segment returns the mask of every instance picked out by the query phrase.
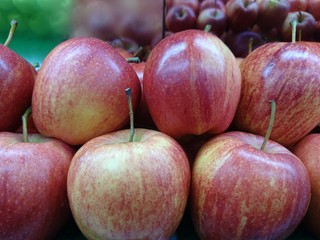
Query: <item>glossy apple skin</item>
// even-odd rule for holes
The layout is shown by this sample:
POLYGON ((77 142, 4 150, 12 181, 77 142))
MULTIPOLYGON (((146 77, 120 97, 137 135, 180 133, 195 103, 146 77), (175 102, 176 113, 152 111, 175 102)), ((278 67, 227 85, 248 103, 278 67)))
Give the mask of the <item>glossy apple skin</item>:
POLYGON ((135 142, 128 143, 129 130, 124 130, 104 135, 91 140, 81 147, 72 160, 68 176, 68 195, 73 216, 82 233, 89 239, 169 239, 173 235, 181 220, 186 206, 189 192, 191 172, 187 157, 181 146, 172 138, 158 131, 136 128, 135 133, 135 142))
POLYGON ((314 128, 318 125, 320 118, 320 71, 319 67, 320 57, 320 44, 309 42, 283 43, 268 43, 263 45, 255 50, 244 59, 240 65, 242 80, 242 88, 241 97, 235 117, 234 124, 238 130, 248 131, 263 136, 265 135, 269 124, 270 114, 270 100, 275 100, 276 104, 276 114, 275 121, 270 138, 289 148, 310 132, 314 128))
POLYGON ((286 239, 297 227, 306 213, 310 198, 310 180, 306 169, 300 160, 285 147, 272 141, 268 141, 265 151, 260 150, 264 137, 247 133, 234 131, 220 134, 207 142, 200 150, 195 160, 192 171, 191 193, 190 197, 191 203, 192 218, 196 230, 200 239, 244 239, 286 239))
POLYGON ((15 52, 4 45, 0 45, 0 63, 0 100, 0 131, 14 131, 18 129, 21 123, 21 118, 26 109, 31 106, 31 101, 35 78, 36 72, 34 68, 28 62, 15 52))
POLYGON ((216 35, 199 30, 192 29, 170 35, 160 42, 151 52, 146 62, 144 74, 144 91, 146 102, 152 117, 158 129, 163 132, 175 138, 179 138, 187 134, 200 135, 206 132, 214 133, 218 133, 222 132, 228 128, 234 116, 239 101, 241 86, 241 80, 239 66, 234 56, 226 45, 216 35))
POLYGON ((4 132, 0 132, 0 212, 1 216, 0 223, 0 239, 16 240, 35 239, 33 240, 53 239, 56 235, 66 224, 70 220, 71 214, 67 197, 67 175, 70 163, 75 151, 73 148, 59 140, 46 138, 38 134, 29 134, 29 143, 22 142, 22 134, 4 132))
POLYGON ((296 144, 292 151, 303 163, 308 171, 310 179, 311 185, 311 199, 308 210, 305 217, 304 216, 303 225, 316 239, 320 238, 320 185, 320 178, 319 174, 320 168, 320 133, 313 133, 306 136, 296 144))
POLYGON ((128 101, 125 93, 125 89, 130 87, 132 90, 132 101, 134 110, 138 106, 140 99, 141 89, 139 80, 135 72, 130 65, 112 46, 101 40, 94 38, 73 38, 60 44, 47 55, 39 71, 34 88, 32 100, 32 114, 35 125, 39 132, 44 135, 60 139, 71 145, 81 145, 92 138, 108 132, 115 131, 121 129, 129 121, 128 110, 128 101))

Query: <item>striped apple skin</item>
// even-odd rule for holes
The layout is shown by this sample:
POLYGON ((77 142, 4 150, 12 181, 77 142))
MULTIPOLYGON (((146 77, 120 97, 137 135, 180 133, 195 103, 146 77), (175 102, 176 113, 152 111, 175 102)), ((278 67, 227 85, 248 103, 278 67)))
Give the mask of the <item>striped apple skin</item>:
POLYGON ((283 43, 269 43, 262 46, 254 51, 245 58, 240 65, 242 80, 242 88, 240 101, 235 117, 234 124, 238 130, 246 131, 264 136, 268 127, 270 116, 270 100, 275 100, 276 104, 276 117, 271 136, 271 139, 278 142, 287 147, 292 146, 319 124, 320 120, 320 43, 309 42, 283 43))
POLYGON ((144 92, 147 105, 151 115, 158 129, 163 132, 175 138, 190 134, 199 135, 207 132, 216 133, 220 133, 226 130, 229 126, 234 116, 239 101, 241 86, 240 70, 234 56, 229 49, 219 38, 212 34, 199 30, 192 29, 173 34, 167 37, 157 44, 147 59, 144 74, 144 92))
POLYGON ((191 194, 190 198, 192 218, 194 225, 200 239, 232 240, 286 239, 299 225, 306 213, 310 199, 311 190, 309 176, 306 169, 301 161, 287 149, 274 141, 269 141, 264 151, 259 150, 264 137, 247 133, 234 131, 220 134, 208 141, 200 150, 195 160, 192 170, 191 194))

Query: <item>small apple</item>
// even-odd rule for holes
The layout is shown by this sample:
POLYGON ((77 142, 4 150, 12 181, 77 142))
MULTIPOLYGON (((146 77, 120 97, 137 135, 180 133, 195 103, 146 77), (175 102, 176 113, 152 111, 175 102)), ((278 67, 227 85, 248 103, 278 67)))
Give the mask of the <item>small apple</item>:
POLYGON ((297 24, 296 28, 297 34, 297 39, 304 41, 311 41, 313 40, 314 32, 316 24, 316 20, 314 18, 310 13, 302 11, 297 11, 293 12, 290 12, 287 16, 283 23, 281 30, 281 37, 282 41, 291 41, 292 37, 292 27, 291 23, 295 20, 297 24))
POLYGON ((165 17, 166 28, 170 31, 173 32, 177 32, 182 31, 187 29, 191 29, 196 27, 197 16, 194 10, 190 7, 186 5, 174 5, 168 9, 168 11, 165 17))
POLYGON ((248 0, 229 0, 226 5, 226 16, 227 16, 230 28, 235 32, 241 32, 245 30, 247 30, 251 28, 256 24, 258 16, 258 5, 256 1, 248 0))
POLYGON ((225 14, 225 5, 223 1, 219 0, 203 0, 205 1, 201 1, 199 5, 199 12, 200 12, 205 9, 208 8, 217 8, 224 12, 225 14))
MULTIPOLYGON (((76 223, 83 234, 89 239, 169 239, 177 229, 183 216, 186 206, 189 193, 190 181, 190 168, 187 157, 181 146, 173 139, 167 135, 158 131, 139 128, 134 130, 131 117, 130 130, 122 130, 100 136, 90 140, 79 149, 73 158, 69 169, 67 185, 71 210, 76 223)), ((130 117, 134 112, 130 110, 130 117)))
POLYGON ((175 138, 179 138, 185 135, 200 135, 208 132, 216 134, 225 131, 229 126, 232 120, 237 107, 240 95, 241 83, 241 79, 239 67, 234 56, 228 47, 215 35, 202 30, 190 29, 176 33, 165 38, 154 47, 146 61, 144 76, 144 93, 147 105, 153 120, 159 130, 175 138))
POLYGON ((201 30, 205 29, 207 25, 211 25, 210 31, 219 37, 226 31, 227 27, 227 18, 225 13, 221 10, 217 8, 207 8, 201 11, 198 16, 197 19, 197 28, 201 30))
POLYGON ((306 167, 308 171, 310 179, 311 185, 311 199, 308 210, 305 217, 304 216, 303 225, 316 239, 320 239, 320 179, 319 175, 320 167, 320 133, 312 133, 314 134, 309 134, 299 141, 294 147, 292 151, 303 163, 306 167))
POLYGON ((263 36, 259 33, 250 30, 246 30, 238 33, 230 32, 229 33, 226 38, 225 42, 230 49, 237 58, 244 58, 250 53, 257 48, 265 43, 263 36))
POLYGON ((276 27, 281 26, 286 17, 290 10, 290 4, 288 0, 257 0, 258 8, 258 13, 257 24, 262 31, 266 31, 276 27))
POLYGON ((286 148, 274 141, 267 141, 264 150, 259 150, 264 141, 263 136, 242 132, 232 131, 220 134, 214 137, 202 146, 196 157, 192 170, 190 202, 193 224, 200 239, 214 239, 218 240, 233 239, 243 240, 252 239, 285 239, 292 234, 301 222, 307 210, 310 198, 310 182, 307 170, 300 160, 286 148))
POLYGON ((54 48, 46 57, 38 73, 34 88, 32 99, 33 119, 36 127, 42 135, 53 137, 60 139, 71 145, 80 145, 93 138, 102 134, 123 128, 129 122, 129 117, 126 110, 127 102, 126 98, 123 94, 123 89, 130 87, 135 94, 132 99, 134 108, 136 110, 140 100, 141 89, 139 80, 135 72, 130 65, 111 45, 97 38, 73 38, 63 42, 54 48))
POLYGON ((23 134, 7 132, 0 132, 0 212, 1 216, 0 221, 0 239, 13 239, 18 240, 33 239, 37 240, 48 239, 53 239, 66 225, 71 218, 71 214, 67 194, 67 176, 70 163, 75 151, 72 147, 59 140, 45 137, 39 134, 31 134, 27 135, 25 130, 23 134))
POLYGON ((167 9, 169 9, 173 6, 181 5, 185 5, 191 7, 196 14, 198 13, 199 7, 199 1, 197 0, 164 0, 166 1, 166 5, 167 9))

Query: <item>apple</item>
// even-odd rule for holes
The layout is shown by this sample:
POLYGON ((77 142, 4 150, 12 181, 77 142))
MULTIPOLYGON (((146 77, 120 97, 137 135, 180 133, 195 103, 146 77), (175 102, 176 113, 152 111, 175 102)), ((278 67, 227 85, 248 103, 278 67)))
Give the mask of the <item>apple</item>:
POLYGON ((72 38, 61 43, 57 46, 46 56, 38 73, 34 88, 32 99, 33 119, 36 127, 42 135, 53 137, 60 139, 71 145, 80 145, 93 138, 103 134, 121 129, 128 123, 129 117, 126 110, 127 102, 126 97, 122 95, 125 88, 130 87, 135 94, 132 99, 134 110, 139 105, 141 89, 139 79, 131 66, 111 45, 97 38, 84 37, 82 38, 72 38))
POLYGON ((240 65, 242 80, 242 86, 241 97, 233 123, 236 129, 253 133, 263 136, 267 128, 269 112, 267 106, 270 99, 274 99, 277 103, 278 109, 276 118, 271 136, 271 139, 289 148, 292 146, 319 124, 320 120, 320 71, 319 67, 320 57, 320 49, 318 43, 300 41, 302 42, 279 42, 267 43, 256 49, 244 59, 240 65))
POLYGON ((261 34, 262 33, 255 32, 251 30, 247 30, 237 33, 232 32, 234 31, 229 31, 227 36, 225 40, 225 42, 230 49, 237 58, 244 58, 255 49, 264 44, 266 42, 261 34))
POLYGON ((225 13, 221 10, 217 8, 206 8, 200 12, 197 18, 197 28, 201 30, 205 29, 207 25, 210 25, 211 27, 210 31, 219 37, 226 31, 227 27, 227 18, 225 13))
POLYGON ((316 20, 319 21, 320 19, 320 1, 318 0, 308 0, 307 9, 306 11, 313 15, 316 20))
POLYGON ((307 9, 308 1, 310 0, 289 0, 290 4, 290 12, 299 11, 306 11, 307 9))
POLYGON ((103 135, 90 140, 81 147, 73 158, 69 169, 67 185, 70 204, 73 217, 84 236, 89 239, 169 239, 174 233, 179 225, 185 210, 189 193, 190 179, 190 168, 187 157, 181 146, 174 139, 159 131, 137 128, 133 136, 127 129, 103 135), (134 137, 129 141, 129 135, 134 137))
POLYGON ((189 29, 195 28, 196 26, 197 16, 194 10, 190 7, 186 5, 174 5, 168 9, 167 13, 165 17, 165 21, 166 27, 169 31, 173 32, 177 32, 189 29))
POLYGON ((241 88, 241 78, 238 64, 234 56, 227 46, 216 36, 202 30, 191 29, 175 33, 165 38, 154 47, 146 61, 144 73, 144 95, 150 113, 154 122, 159 130, 177 139, 185 135, 200 135, 208 132, 216 134, 225 131, 229 126, 234 116, 239 100, 241 88))
POLYGON ((226 5, 226 15, 229 21, 229 25, 231 29, 235 32, 241 32, 247 30, 251 28, 256 24, 258 16, 258 5, 256 1, 248 0, 229 0, 226 5))
POLYGON ((21 118, 26 109, 30 107, 36 72, 29 62, 28 62, 21 56, 11 49, 8 48, 16 28, 17 23, 14 19, 11 23, 11 29, 8 38, 4 44, 0 44, 0 78, 1 82, 0 86, 0 131, 14 131, 18 129, 21 123, 21 118))
POLYGON ((208 8, 217 8, 221 10, 225 13, 225 5, 223 1, 219 0, 204 0, 199 3, 199 12, 200 12, 205 9, 208 8))
POLYGON ((281 26, 286 17, 290 10, 290 2, 287 0, 257 0, 258 8, 258 13, 257 24, 262 31, 266 31, 276 27, 281 26))
POLYGON ((6 132, 0 132, 0 212, 1 216, 0 221, 0 239, 33 239, 37 240, 46 239, 53 239, 66 225, 71 218, 71 214, 67 194, 67 176, 70 163, 75 151, 72 147, 59 140, 45 137, 39 134, 25 134, 6 132))
POLYGON ((198 13, 199 7, 199 1, 197 0, 164 0, 166 1, 166 5, 167 9, 169 9, 173 6, 184 5, 191 7, 196 14, 198 13))
POLYGON ((200 239, 285 239, 292 234, 301 222, 307 210, 310 198, 310 182, 307 170, 300 160, 286 148, 274 141, 267 141, 264 150, 259 150, 264 141, 264 137, 244 132, 233 131, 220 134, 212 138, 201 148, 196 157, 192 170, 190 200, 191 214, 195 229, 200 239))
POLYGON ((310 179, 311 187, 311 199, 308 210, 305 217, 304 216, 303 225, 316 239, 320 238, 320 202, 320 179, 319 175, 320 165, 320 133, 312 133, 314 134, 309 134, 299 141, 294 147, 292 151, 303 163, 308 171, 310 179))
POLYGON ((299 40, 306 41, 311 41, 313 40, 314 32, 316 24, 316 20, 314 18, 310 13, 302 11, 297 11, 293 12, 290 12, 287 16, 283 23, 281 30, 281 37, 282 41, 291 41, 292 37, 292 29, 291 22, 296 21, 297 23, 296 29, 297 33, 297 37, 299 40))

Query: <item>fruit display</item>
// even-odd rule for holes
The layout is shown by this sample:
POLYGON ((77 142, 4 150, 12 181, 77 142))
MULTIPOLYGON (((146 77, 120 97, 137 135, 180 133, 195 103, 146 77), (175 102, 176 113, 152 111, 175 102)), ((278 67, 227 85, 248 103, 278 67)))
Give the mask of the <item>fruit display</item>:
POLYGON ((39 0, 7 0, 0 4, 0 17, 8 23, 3 28, 8 37, 0 45, 0 240, 84 240, 88 239, 213 240, 278 240, 319 239, 319 197, 320 89, 320 0, 117 0, 75 0, 61 1, 39 0), (63 39, 53 46, 37 65, 29 58, 11 48, 11 41, 31 31, 43 39, 63 39))

